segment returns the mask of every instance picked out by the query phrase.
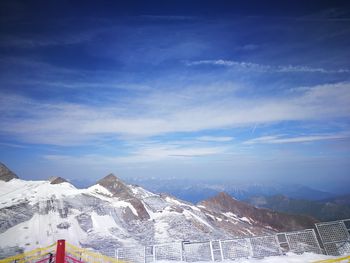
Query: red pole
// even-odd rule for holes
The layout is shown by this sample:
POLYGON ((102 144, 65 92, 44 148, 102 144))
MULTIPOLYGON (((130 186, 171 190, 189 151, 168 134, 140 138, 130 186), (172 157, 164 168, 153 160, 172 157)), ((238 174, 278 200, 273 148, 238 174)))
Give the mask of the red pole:
POLYGON ((57 241, 56 256, 56 263, 64 263, 65 261, 65 240, 59 240, 57 241))

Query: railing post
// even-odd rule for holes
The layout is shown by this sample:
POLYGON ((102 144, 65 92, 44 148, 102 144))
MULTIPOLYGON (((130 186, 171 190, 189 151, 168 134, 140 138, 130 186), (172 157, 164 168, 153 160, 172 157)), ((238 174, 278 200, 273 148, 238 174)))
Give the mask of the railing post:
POLYGON ((152 249, 153 247, 153 262, 156 262, 156 249, 154 248, 156 248, 153 244, 152 249))
POLYGON ((224 261, 224 257, 222 245, 222 241, 220 240, 219 239, 219 244, 221 259, 221 261, 224 261))
POLYGON ((212 241, 208 242, 210 243, 210 247, 211 257, 212 261, 215 261, 214 257, 213 246, 212 241))
POLYGON ((59 240, 57 241, 56 254, 56 258, 55 262, 58 263, 64 263, 65 261, 65 240, 59 240))
POLYGON ((180 245, 180 249, 181 261, 184 261, 184 254, 183 241, 181 241, 180 245))

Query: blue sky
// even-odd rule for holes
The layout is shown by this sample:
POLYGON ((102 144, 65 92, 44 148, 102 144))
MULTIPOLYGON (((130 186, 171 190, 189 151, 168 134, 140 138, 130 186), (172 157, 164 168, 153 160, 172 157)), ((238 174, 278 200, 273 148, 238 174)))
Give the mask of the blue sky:
POLYGON ((350 182, 350 9, 346 1, 312 1, 304 3, 292 1, 162 1, 130 1, 126 4, 118 1, 75 2, 63 1, 2 1, 0 20, 0 159, 24 179, 42 179, 54 175, 74 179, 93 181, 112 171, 124 178, 132 177, 185 178, 239 180, 247 182, 275 182, 299 183, 334 189, 350 182))

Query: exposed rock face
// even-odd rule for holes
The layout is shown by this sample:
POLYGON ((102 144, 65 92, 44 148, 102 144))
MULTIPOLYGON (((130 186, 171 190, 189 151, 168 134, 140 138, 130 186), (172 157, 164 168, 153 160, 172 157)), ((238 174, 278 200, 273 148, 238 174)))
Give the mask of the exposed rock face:
POLYGON ((120 200, 124 200, 130 202, 137 211, 137 213, 140 218, 140 219, 145 220, 149 219, 150 217, 141 201, 135 197, 135 196, 131 189, 118 178, 114 175, 110 174, 105 177, 97 182, 100 185, 104 187, 112 193, 114 197, 118 197, 120 200))
POLYGON ((110 191, 114 196, 117 196, 121 198, 129 198, 132 196, 132 192, 130 191, 129 187, 124 184, 121 180, 114 175, 113 174, 109 174, 96 183, 104 187, 110 191))
POLYGON ((262 226, 268 226, 272 228, 277 231, 287 231, 303 229, 308 228, 312 228, 317 221, 317 220, 313 218, 308 216, 298 215, 292 215, 284 213, 274 211, 266 209, 257 208, 244 202, 242 202, 232 198, 231 196, 221 191, 217 196, 206 200, 199 203, 199 205, 205 207, 206 210, 217 213, 232 213, 240 218, 248 218, 253 221, 255 225, 262 226))
POLYGON ((67 180, 61 177, 50 177, 49 180, 51 184, 58 184, 66 182, 68 182, 67 180))
POLYGON ((15 178, 18 178, 18 176, 9 169, 2 163, 0 163, 0 180, 7 182, 15 178))

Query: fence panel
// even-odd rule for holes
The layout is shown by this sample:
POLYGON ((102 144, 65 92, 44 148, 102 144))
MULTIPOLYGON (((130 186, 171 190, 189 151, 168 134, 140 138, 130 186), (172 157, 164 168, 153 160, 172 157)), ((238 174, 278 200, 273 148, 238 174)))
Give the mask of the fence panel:
POLYGON ((290 251, 290 247, 286 236, 286 233, 277 233, 276 235, 281 249, 283 253, 286 253, 290 251))
POLYGON ((222 245, 220 240, 213 240, 215 241, 211 241, 211 245, 212 259, 214 261, 222 261, 223 259, 222 249, 222 245))
POLYGON ((312 229, 308 229, 301 231, 291 232, 285 233, 289 246, 290 251, 300 254, 306 252, 311 252, 319 254, 323 252, 321 249, 314 230, 312 229))
POLYGON ((184 254, 184 260, 188 262, 205 261, 210 261, 212 260, 211 247, 210 242, 198 242, 192 243, 188 242, 184 242, 183 244, 184 254))
POLYGON ((316 227, 318 231, 326 252, 329 255, 333 255, 337 256, 347 254, 345 253, 350 253, 350 238, 349 231, 346 226, 346 223, 350 220, 341 220, 337 221, 321 223, 316 223, 316 227))
POLYGON ((154 246, 155 259, 156 261, 163 260, 167 260, 182 261, 182 242, 176 242, 172 243, 157 245, 154 246))
POLYGON ((238 239, 221 241, 222 247, 223 259, 226 260, 233 260, 241 258, 246 258, 251 257, 253 256, 252 251, 251 242, 250 244, 250 239, 246 238, 242 239, 238 239))
POLYGON ((282 254, 277 238, 275 235, 269 235, 271 236, 251 237, 250 240, 252 247, 253 257, 260 258, 271 256, 277 256, 282 254))
POLYGON ((144 250, 145 254, 145 263, 147 263, 154 262, 155 260, 154 250, 154 246, 145 246, 144 250))
POLYGON ((117 259, 130 262, 137 263, 144 263, 145 261, 145 247, 125 247, 123 248, 118 248, 117 251, 117 259))

